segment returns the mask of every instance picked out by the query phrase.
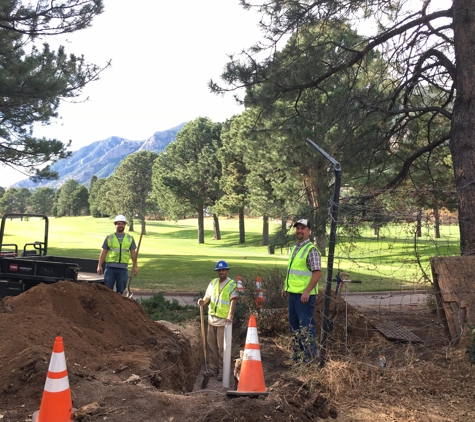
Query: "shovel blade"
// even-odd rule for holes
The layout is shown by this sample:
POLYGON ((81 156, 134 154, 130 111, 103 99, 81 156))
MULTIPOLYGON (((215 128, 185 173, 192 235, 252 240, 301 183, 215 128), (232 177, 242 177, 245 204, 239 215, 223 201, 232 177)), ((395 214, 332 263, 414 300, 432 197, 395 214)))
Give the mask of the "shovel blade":
POLYGON ((201 389, 205 389, 207 386, 209 381, 210 375, 208 374, 204 374, 204 377, 202 381, 201 388, 201 389))

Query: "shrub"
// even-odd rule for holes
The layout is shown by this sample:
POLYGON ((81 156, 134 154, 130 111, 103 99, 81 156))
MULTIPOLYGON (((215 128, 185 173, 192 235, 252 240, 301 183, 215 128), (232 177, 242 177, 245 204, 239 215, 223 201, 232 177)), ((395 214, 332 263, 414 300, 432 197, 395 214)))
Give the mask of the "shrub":
POLYGON ((252 314, 256 316, 258 329, 261 333, 269 335, 274 335, 288 330, 287 301, 281 297, 281 292, 285 275, 285 270, 275 268, 262 270, 257 274, 248 274, 242 275, 242 283, 243 289, 240 293, 240 298, 238 302, 235 315, 239 318, 241 324, 248 319, 248 316, 252 314), (260 276, 262 292, 264 297, 264 301, 259 301, 255 283, 260 276))
POLYGON ((139 301, 148 316, 154 321, 163 320, 173 323, 179 323, 189 319, 193 319, 199 316, 199 307, 192 305, 180 305, 177 299, 170 301, 164 298, 164 293, 160 292, 147 299, 140 299, 139 301))

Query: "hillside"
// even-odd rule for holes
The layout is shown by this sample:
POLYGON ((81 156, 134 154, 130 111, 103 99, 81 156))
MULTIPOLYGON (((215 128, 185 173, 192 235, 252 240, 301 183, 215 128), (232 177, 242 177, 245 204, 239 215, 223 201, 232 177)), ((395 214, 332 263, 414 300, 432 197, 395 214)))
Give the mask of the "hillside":
POLYGON ((126 156, 142 150, 147 150, 157 152, 164 150, 169 143, 175 140, 177 133, 184 127, 185 122, 175 127, 164 131, 155 132, 150 138, 143 141, 134 141, 115 136, 99 141, 94 142, 78 150, 73 152, 69 158, 61 160, 51 166, 52 170, 58 172, 59 176, 58 180, 35 183, 28 179, 22 180, 13 186, 19 188, 24 187, 28 188, 49 187, 55 188, 60 186, 66 181, 70 179, 76 179, 79 183, 87 185, 94 174, 100 178, 106 178, 112 174, 114 170, 126 156))

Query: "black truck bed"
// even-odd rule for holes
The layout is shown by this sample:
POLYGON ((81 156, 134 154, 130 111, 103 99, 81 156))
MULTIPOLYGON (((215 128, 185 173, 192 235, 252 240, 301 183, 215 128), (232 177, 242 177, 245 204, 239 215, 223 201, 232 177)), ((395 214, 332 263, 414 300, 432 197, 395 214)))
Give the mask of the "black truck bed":
POLYGON ((54 256, 36 256, 20 257, 2 256, 0 259, 0 297, 17 295, 41 283, 50 284, 63 280, 75 282, 83 281, 103 283, 103 276, 97 274, 97 260, 89 259, 54 256))

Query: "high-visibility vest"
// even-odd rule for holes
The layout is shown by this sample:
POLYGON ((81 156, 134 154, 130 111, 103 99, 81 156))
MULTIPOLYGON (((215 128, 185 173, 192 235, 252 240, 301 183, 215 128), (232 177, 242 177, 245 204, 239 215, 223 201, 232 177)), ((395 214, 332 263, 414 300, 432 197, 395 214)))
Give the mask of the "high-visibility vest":
MULTIPOLYGON (((294 258, 293 257, 296 245, 292 248, 289 258, 286 278, 285 283, 285 291, 292 293, 303 293, 310 281, 313 272, 309 270, 307 266, 307 258, 311 249, 314 248, 319 252, 318 250, 312 242, 308 242, 299 250, 294 258)), ((313 295, 318 293, 318 283, 310 294, 313 295)))
POLYGON ((130 257, 130 248, 133 242, 133 237, 126 233, 120 243, 115 233, 113 233, 107 237, 107 241, 109 249, 106 258, 106 263, 115 263, 128 264, 130 257))
POLYGON ((224 319, 228 316, 231 304, 231 295, 233 291, 237 288, 237 286, 234 280, 229 280, 220 292, 220 282, 219 278, 215 278, 217 279, 212 280, 213 293, 210 299, 209 312, 210 315, 214 315, 220 318, 224 319))

